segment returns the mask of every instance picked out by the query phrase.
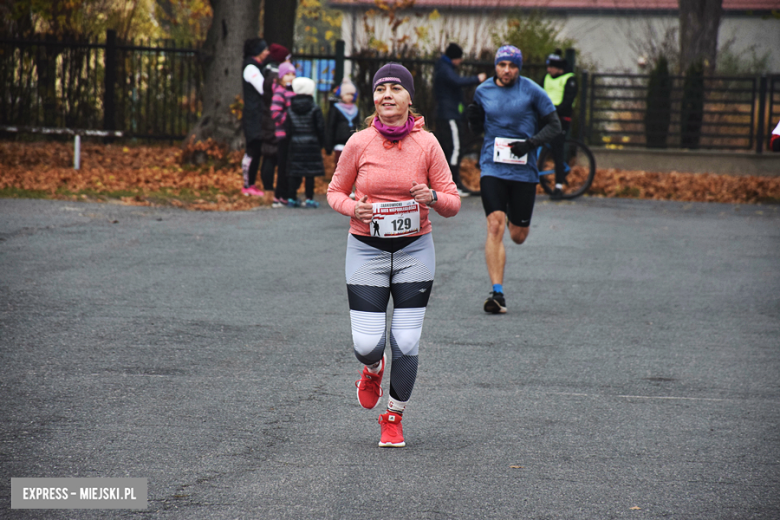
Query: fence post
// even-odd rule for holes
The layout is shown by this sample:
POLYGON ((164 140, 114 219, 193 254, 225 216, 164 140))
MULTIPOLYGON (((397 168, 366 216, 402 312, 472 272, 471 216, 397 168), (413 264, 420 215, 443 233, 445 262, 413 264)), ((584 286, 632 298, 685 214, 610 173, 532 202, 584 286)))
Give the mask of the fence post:
POLYGON ((336 54, 334 76, 333 80, 335 85, 340 85, 343 79, 344 75, 345 51, 345 41, 340 39, 336 41, 335 56, 336 54))
POLYGON ((765 115, 767 91, 767 76, 763 75, 760 79, 759 88, 759 97, 758 120, 756 151, 757 155, 763 153, 765 122, 764 114, 765 115))
POLYGON ((81 148, 80 135, 76 133, 74 140, 74 169, 79 171, 80 167, 80 152, 81 148))
POLYGON ((565 51, 565 59, 567 63, 568 70, 565 72, 571 72, 575 70, 576 66, 576 50, 572 48, 567 48, 565 51))
POLYGON ((585 132, 585 121, 587 113, 587 106, 588 97, 587 99, 588 89, 588 71, 582 71, 582 87, 580 91, 580 105, 579 128, 579 134, 578 136, 581 141, 587 143, 585 132))
POLYGON ((115 97, 116 75, 116 38, 117 34, 115 30, 108 29, 106 33, 106 43, 104 59, 104 97, 103 101, 104 115, 104 130, 115 130, 116 114, 115 97))

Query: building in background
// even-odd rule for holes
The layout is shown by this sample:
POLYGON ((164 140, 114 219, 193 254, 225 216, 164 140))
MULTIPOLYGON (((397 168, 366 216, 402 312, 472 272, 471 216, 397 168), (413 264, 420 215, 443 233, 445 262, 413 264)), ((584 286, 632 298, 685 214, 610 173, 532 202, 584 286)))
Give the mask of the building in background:
MULTIPOLYGON (((584 61, 601 71, 622 71, 637 72, 652 50, 662 48, 677 49, 678 0, 424 0, 387 2, 389 6, 411 4, 411 8, 396 11, 378 8, 373 0, 328 0, 328 7, 343 10, 341 37, 345 40, 347 55, 369 48, 392 51, 414 44, 422 53, 431 54, 442 51, 450 41, 458 42, 468 55, 474 55, 485 49, 494 49, 493 35, 504 30, 509 16, 538 9, 560 29, 560 37, 574 39, 584 61), (393 15, 395 23, 389 22, 393 15)), ((761 62, 766 72, 780 74, 780 18, 771 13, 780 10, 780 0, 723 0, 723 12, 719 33, 719 49, 726 48, 734 60, 761 62)))

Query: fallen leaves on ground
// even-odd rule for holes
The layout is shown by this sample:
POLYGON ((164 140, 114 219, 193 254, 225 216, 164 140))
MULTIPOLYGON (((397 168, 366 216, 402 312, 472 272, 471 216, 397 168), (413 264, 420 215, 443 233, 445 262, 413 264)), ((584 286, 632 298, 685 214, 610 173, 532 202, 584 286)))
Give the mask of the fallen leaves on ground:
POLYGON ((697 174, 673 172, 669 173, 657 173, 641 171, 627 171, 614 169, 598 170, 589 194, 608 197, 629 197, 658 200, 670 200, 704 202, 739 203, 780 203, 780 177, 741 176, 708 174, 697 174))
MULTIPOLYGON (((242 151, 229 152, 208 141, 185 147, 169 146, 133 146, 109 144, 82 144, 79 170, 74 169, 74 150, 71 143, 51 142, 18 143, 14 142, 0 142, 0 196, 36 196, 44 198, 71 200, 112 200, 131 205, 167 205, 197 210, 225 211, 250 209, 263 205, 270 205, 274 194, 268 192, 264 198, 242 196, 243 180, 241 170, 242 151), (188 162, 199 156, 200 165, 196 166, 188 162)), ((327 189, 327 181, 320 177, 315 182, 315 192, 323 194, 327 189)), ((325 156, 326 166, 333 170, 333 158, 325 156)))
MULTIPOLYGON (((219 211, 246 210, 270 204, 274 194, 267 192, 264 198, 246 197, 241 194, 242 183, 241 166, 243 151, 228 151, 208 141, 183 147, 166 145, 135 145, 86 143, 82 145, 80 170, 73 169, 74 151, 71 142, 0 142, 0 197, 35 197, 69 200, 113 201, 130 205, 167 205, 189 209, 219 211)), ((603 169, 598 171, 589 195, 689 201, 740 203, 780 202, 780 178, 680 173, 659 173, 603 169)), ((465 184, 473 189, 479 188, 479 170, 465 158, 460 171, 465 184)), ((324 194, 334 171, 333 155, 324 157, 326 175, 315 179, 315 193, 324 194)))
MULTIPOLYGON (((666 173, 597 168, 594 181, 587 195, 594 196, 699 202, 744 203, 780 203, 780 177, 741 176, 676 172, 666 173)), ((465 184, 472 189, 479 190, 479 170, 472 160, 464 159, 461 168, 461 176, 465 184)), ((537 194, 544 194, 542 188, 538 185, 537 194)))

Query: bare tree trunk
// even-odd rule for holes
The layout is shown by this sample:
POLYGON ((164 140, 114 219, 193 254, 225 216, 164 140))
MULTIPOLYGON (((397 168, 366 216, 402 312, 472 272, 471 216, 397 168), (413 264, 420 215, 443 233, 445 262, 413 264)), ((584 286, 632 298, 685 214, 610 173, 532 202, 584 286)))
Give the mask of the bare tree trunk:
POLYGON ((710 72, 714 71, 716 63, 718 34, 722 11, 722 0, 679 0, 680 32, 681 71, 687 71, 692 64, 701 63, 705 71, 710 72))
POLYGON ((265 0, 264 13, 264 38, 268 44, 274 43, 281 44, 292 51, 294 42, 294 30, 298 0, 265 0))
POLYGON ((260 0, 210 0, 213 13, 212 23, 202 50, 202 58, 204 70, 203 99, 203 110, 202 117, 191 131, 188 140, 192 135, 198 141, 210 138, 227 145, 232 149, 240 149, 245 145, 240 122, 230 113, 230 106, 242 91, 242 76, 243 44, 246 39, 258 36, 259 28, 260 0))

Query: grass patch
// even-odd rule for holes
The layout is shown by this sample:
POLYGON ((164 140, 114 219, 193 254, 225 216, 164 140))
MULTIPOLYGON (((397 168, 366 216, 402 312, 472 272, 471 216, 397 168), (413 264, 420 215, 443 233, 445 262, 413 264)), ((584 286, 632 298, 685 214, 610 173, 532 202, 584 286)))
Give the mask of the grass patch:
POLYGON ((613 196, 620 198, 639 198, 641 194, 640 188, 634 187, 623 186, 616 189, 613 196))
POLYGON ((0 188, 0 198, 11 198, 42 199, 47 199, 52 198, 50 193, 45 190, 31 190, 10 186, 8 187, 0 188))

